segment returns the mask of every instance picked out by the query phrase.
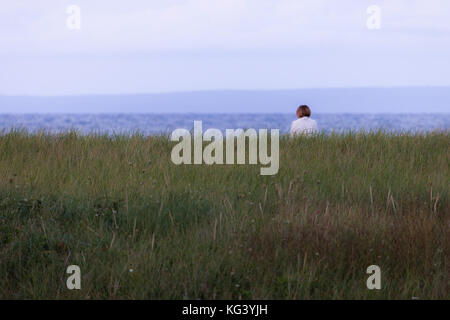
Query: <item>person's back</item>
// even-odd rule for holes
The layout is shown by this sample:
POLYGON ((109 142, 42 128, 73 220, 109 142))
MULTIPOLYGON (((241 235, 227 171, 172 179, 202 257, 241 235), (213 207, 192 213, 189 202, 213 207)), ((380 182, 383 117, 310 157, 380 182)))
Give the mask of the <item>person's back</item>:
POLYGON ((297 113, 298 119, 292 122, 290 133, 292 137, 299 135, 309 135, 317 133, 318 129, 317 124, 315 120, 310 119, 311 111, 309 107, 304 104, 297 109, 297 113))

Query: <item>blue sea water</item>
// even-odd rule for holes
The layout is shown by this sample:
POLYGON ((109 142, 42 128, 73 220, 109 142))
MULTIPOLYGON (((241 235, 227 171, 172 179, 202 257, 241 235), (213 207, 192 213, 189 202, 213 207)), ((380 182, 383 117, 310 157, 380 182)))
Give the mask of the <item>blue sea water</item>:
MULTIPOLYGON (((295 116, 288 114, 0 114, 0 130, 7 131, 13 128, 25 129, 31 132, 45 130, 54 133, 75 129, 83 134, 94 133, 132 133, 138 131, 146 135, 167 134, 178 128, 193 129, 193 120, 201 120, 203 124, 203 130, 210 128, 216 128, 222 130, 243 128, 266 129, 279 129, 283 133, 289 132, 291 122, 295 120, 295 116)), ((327 133, 335 132, 360 131, 372 131, 381 130, 398 133, 403 132, 411 132, 415 133, 435 131, 448 131, 450 127, 450 114, 426 114, 422 115, 414 114, 317 114, 313 117, 318 123, 319 129, 327 133)))

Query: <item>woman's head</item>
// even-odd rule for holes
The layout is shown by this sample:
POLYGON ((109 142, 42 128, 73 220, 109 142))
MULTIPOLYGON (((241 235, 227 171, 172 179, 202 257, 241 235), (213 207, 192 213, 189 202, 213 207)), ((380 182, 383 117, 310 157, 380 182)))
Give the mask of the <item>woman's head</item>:
POLYGON ((296 113, 299 119, 300 118, 305 117, 309 117, 311 116, 311 112, 310 108, 306 105, 302 105, 300 106, 299 106, 296 113))

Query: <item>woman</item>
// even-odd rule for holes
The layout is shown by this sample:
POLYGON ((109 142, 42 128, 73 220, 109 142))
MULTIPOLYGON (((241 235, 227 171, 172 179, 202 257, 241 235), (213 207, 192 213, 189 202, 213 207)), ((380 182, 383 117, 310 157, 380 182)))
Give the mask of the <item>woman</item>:
POLYGON ((290 133, 292 137, 304 134, 309 135, 317 133, 318 129, 317 124, 315 120, 310 119, 311 113, 310 109, 307 105, 303 105, 297 108, 297 115, 298 119, 292 122, 290 133))

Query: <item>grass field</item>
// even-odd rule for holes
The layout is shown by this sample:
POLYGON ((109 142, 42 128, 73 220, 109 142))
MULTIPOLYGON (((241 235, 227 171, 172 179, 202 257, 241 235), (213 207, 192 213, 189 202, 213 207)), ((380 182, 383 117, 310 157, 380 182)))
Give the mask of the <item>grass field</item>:
POLYGON ((0 298, 117 299, 409 299, 450 299, 450 220, 449 189, 450 137, 448 132, 423 135, 355 134, 321 136, 291 140, 282 136, 280 143, 280 170, 276 176, 260 176, 260 165, 199 166, 173 165, 170 159, 171 148, 176 144, 164 137, 80 135, 72 133, 57 135, 14 131, 0 133, 0 298), (66 268, 72 264, 80 266, 82 275, 81 290, 68 290, 66 268), (366 268, 377 264, 381 269, 381 290, 368 290, 366 268))

